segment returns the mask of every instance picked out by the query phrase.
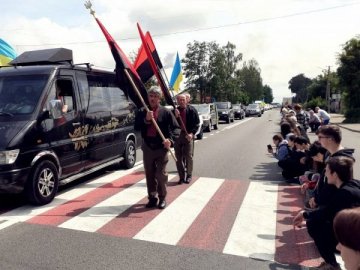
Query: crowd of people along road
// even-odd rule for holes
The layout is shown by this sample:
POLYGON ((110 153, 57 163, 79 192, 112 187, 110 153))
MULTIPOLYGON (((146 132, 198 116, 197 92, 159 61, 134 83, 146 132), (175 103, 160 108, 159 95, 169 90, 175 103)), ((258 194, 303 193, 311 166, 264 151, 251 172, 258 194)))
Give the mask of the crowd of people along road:
POLYGON ((159 86, 152 86, 148 91, 149 106, 148 111, 144 108, 140 109, 136 115, 135 120, 135 130, 141 131, 142 141, 143 161, 147 186, 148 202, 144 207, 149 208, 157 207, 163 210, 166 206, 166 202, 168 175, 166 167, 169 160, 168 154, 172 147, 174 147, 176 159, 176 164, 179 176, 179 184, 185 183, 188 184, 192 181, 194 141, 194 136, 199 127, 199 116, 195 108, 189 105, 190 99, 190 94, 181 94, 177 96, 178 105, 173 112, 161 105, 162 92, 159 86), (154 122, 158 125, 158 130, 154 122), (160 130, 163 136, 159 133, 160 130))
POLYGON ((342 269, 335 258, 336 246, 340 252, 347 270, 360 270, 360 181, 353 178, 353 169, 355 160, 353 156, 354 150, 341 146, 342 136, 340 128, 336 125, 330 125, 330 117, 327 112, 316 107, 315 112, 311 110, 305 112, 300 104, 295 104, 293 108, 286 107, 281 110, 282 117, 280 125, 280 133, 273 136, 273 142, 276 147, 276 151, 269 147, 268 152, 278 159, 278 165, 282 170, 282 174, 287 182, 299 184, 300 191, 304 196, 304 208, 296 214, 293 223, 295 227, 301 227, 305 221, 307 230, 312 238, 323 260, 317 269, 333 270, 342 269), (307 134, 309 126, 317 136, 317 140, 311 143, 307 134), (348 215, 349 209, 355 209, 348 215), (349 232, 342 232, 345 228, 349 232))

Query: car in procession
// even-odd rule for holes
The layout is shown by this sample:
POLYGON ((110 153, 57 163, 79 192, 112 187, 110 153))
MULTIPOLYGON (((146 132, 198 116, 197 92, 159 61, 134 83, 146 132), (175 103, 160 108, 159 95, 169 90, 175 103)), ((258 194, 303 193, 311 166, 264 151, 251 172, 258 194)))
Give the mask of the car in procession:
POLYGON ((234 118, 237 119, 244 119, 246 115, 245 112, 245 111, 242 104, 235 104, 233 105, 234 113, 234 118))
POLYGON ((136 151, 140 142, 140 134, 134 131, 134 121, 137 108, 133 102, 126 97, 123 90, 119 88, 116 79, 115 73, 92 68, 90 65, 72 65, 72 50, 60 48, 25 52, 11 62, 12 67, 0 67, 0 193, 24 193, 29 201, 36 205, 42 205, 51 202, 56 194, 59 185, 67 183, 100 169, 113 164, 120 164, 127 168, 133 167, 136 160, 136 151))
POLYGON ((212 103, 205 103, 203 104, 191 104, 199 113, 201 117, 200 117, 203 122, 203 130, 207 132, 211 132, 212 128, 213 129, 217 130, 218 128, 219 117, 218 116, 217 107, 212 103))
POLYGON ((258 104, 252 103, 254 104, 249 104, 246 108, 246 116, 258 115, 256 116, 260 117, 262 116, 262 114, 261 109, 259 104, 258 104))
POLYGON ((219 120, 225 121, 227 123, 234 122, 235 117, 234 116, 234 111, 231 102, 225 101, 227 102, 215 102, 218 112, 219 120))

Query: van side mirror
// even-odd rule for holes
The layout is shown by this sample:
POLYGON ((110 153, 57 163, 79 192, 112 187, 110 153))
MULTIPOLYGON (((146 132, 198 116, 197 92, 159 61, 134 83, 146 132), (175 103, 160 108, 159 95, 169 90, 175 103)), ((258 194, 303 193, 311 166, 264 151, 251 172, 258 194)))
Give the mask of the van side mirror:
POLYGON ((57 100, 50 100, 49 103, 49 107, 50 109, 49 114, 52 119, 58 119, 62 117, 62 109, 63 105, 61 101, 62 100, 55 99, 57 100))

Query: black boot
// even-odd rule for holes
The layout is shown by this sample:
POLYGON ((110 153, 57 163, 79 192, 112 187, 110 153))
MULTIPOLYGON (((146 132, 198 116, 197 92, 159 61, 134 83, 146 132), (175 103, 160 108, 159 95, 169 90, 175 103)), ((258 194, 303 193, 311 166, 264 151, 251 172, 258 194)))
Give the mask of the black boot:
POLYGON ((165 199, 160 199, 159 202, 158 208, 160 209, 164 209, 166 207, 166 203, 165 199))
POLYGON ((149 197, 149 200, 145 207, 148 208, 153 208, 157 206, 158 200, 156 197, 149 197))

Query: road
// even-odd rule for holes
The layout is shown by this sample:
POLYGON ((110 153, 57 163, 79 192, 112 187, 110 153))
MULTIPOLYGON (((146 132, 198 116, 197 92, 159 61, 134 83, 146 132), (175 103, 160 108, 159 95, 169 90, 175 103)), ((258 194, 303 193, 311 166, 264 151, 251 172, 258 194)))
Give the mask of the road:
MULTIPOLYGON (((174 161, 169 162, 170 181, 169 185, 168 206, 165 210, 148 210, 143 207, 146 202, 146 192, 140 151, 137 166, 131 170, 116 170, 110 168, 62 189, 51 204, 41 207, 34 207, 26 204, 17 196, 2 196, 0 200, 0 251, 1 269, 226 269, 305 269, 301 266, 312 266, 319 262, 318 256, 304 229, 294 231, 291 225, 291 216, 302 205, 297 186, 289 186, 284 184, 274 158, 267 154, 266 145, 271 142, 271 138, 278 130, 279 112, 274 110, 266 112, 261 118, 249 118, 229 124, 221 124, 219 130, 204 134, 204 139, 196 141, 194 179, 190 185, 176 185, 177 179, 174 161)), ((359 149, 360 143, 355 134, 344 130, 344 145, 359 149)), ((359 178, 359 171, 354 174, 359 178)), ((360 160, 358 152, 355 157, 360 160)))

